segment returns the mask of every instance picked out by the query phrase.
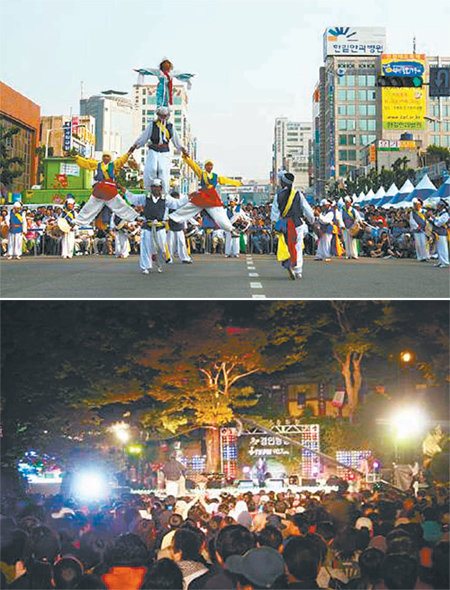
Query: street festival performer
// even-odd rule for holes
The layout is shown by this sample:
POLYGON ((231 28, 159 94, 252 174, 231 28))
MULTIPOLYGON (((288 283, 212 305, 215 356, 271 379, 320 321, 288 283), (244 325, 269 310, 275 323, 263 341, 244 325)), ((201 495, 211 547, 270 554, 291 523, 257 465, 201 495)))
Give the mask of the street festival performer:
POLYGON ((163 57, 159 66, 159 68, 142 68, 135 71, 142 75, 155 75, 159 80, 157 88, 156 102, 157 106, 163 106, 167 107, 173 104, 173 78, 187 83, 188 90, 191 88, 191 84, 190 79, 196 74, 185 73, 173 71, 173 64, 167 57, 163 57))
POLYGON ((80 226, 91 225, 95 218, 101 211, 105 204, 114 213, 123 219, 123 224, 133 221, 138 217, 138 213, 131 207, 130 207, 120 195, 116 181, 116 174, 127 162, 132 152, 131 150, 113 162, 109 152, 103 152, 102 160, 99 162, 93 159, 87 159, 77 155, 76 157, 76 164, 81 168, 91 170, 95 170, 94 177, 94 182, 91 195, 88 201, 75 218, 75 223, 80 226))
POLYGON ((177 199, 169 195, 164 193, 161 180, 155 177, 151 182, 151 191, 148 195, 144 195, 133 194, 129 191, 126 192, 127 199, 135 206, 140 206, 144 208, 142 215, 144 219, 141 238, 139 263, 142 274, 148 275, 153 266, 153 257, 156 257, 157 268, 157 272, 162 272, 162 262, 169 261, 170 257, 169 251, 167 245, 166 222, 167 222, 169 209, 175 209, 187 202, 188 196, 177 199))
POLYGON ((75 205, 75 199, 69 194, 67 197, 62 209, 61 214, 57 222, 58 226, 61 230, 63 232, 61 244, 61 252, 62 258, 71 259, 73 256, 75 241, 75 228, 76 226, 75 221, 76 213, 74 209, 75 205))
POLYGON ((204 170, 195 162, 189 158, 187 154, 183 154, 183 161, 193 170, 200 182, 200 186, 198 191, 191 194, 187 203, 168 217, 179 224, 194 217, 204 209, 220 228, 231 233, 233 237, 239 237, 240 234, 235 229, 228 217, 226 210, 216 189, 218 184, 223 185, 241 186, 242 182, 225 177, 220 176, 212 172, 214 164, 211 160, 206 160, 204 166, 204 170))
POLYGON ((305 217, 310 223, 314 223, 314 214, 312 209, 303 194, 294 188, 294 175, 282 170, 278 175, 281 187, 277 193, 272 205, 271 219, 278 234, 278 243, 277 258, 293 280, 302 278, 303 264, 303 244, 304 236, 307 230, 307 225, 304 219, 305 217))
POLYGON ((130 155, 136 149, 148 145, 148 151, 144 171, 144 187, 147 192, 151 189, 151 181, 155 178, 161 179, 164 193, 169 193, 170 189, 170 172, 171 162, 170 141, 177 150, 187 156, 187 150, 181 143, 175 127, 172 123, 167 122, 170 115, 170 110, 168 106, 159 106, 156 110, 157 118, 149 124, 140 136, 134 142, 129 151, 130 155))

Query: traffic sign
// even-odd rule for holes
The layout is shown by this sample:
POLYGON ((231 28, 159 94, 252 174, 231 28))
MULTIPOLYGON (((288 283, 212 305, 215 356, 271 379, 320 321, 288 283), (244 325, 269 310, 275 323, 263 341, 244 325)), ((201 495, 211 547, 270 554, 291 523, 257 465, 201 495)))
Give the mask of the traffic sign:
POLYGON ((450 97, 450 67, 431 66, 430 69, 430 78, 429 97, 450 97))

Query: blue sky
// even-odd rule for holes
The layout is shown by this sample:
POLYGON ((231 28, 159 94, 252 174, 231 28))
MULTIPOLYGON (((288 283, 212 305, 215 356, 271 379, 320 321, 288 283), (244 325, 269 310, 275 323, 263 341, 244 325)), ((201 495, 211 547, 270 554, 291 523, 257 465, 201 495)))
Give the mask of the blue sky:
POLYGON ((411 52, 413 34, 417 36, 417 51, 434 55, 450 55, 448 28, 450 20, 450 2, 444 0, 252 0, 1 0, 0 11, 2 24, 0 68, 2 80, 40 105, 43 114, 66 114, 79 111, 80 80, 87 96, 109 88, 131 91, 136 79, 133 67, 156 67, 164 54, 170 57, 176 69, 195 72, 189 105, 192 127, 199 140, 200 158, 213 158, 218 172, 227 175, 243 175, 247 178, 267 178, 270 169, 274 118, 284 115, 294 120, 311 120, 311 96, 322 60, 322 35, 326 26, 386 26, 389 52, 411 52))

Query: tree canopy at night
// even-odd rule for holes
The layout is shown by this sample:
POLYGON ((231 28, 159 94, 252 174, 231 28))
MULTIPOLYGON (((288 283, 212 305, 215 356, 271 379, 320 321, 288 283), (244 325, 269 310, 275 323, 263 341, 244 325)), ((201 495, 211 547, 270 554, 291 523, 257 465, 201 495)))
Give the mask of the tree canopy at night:
MULTIPOLYGON (((143 429, 163 436, 187 427, 203 427, 212 434, 221 425, 232 422, 240 412, 264 412, 264 401, 254 388, 266 379, 282 379, 284 370, 294 371, 303 377, 327 382, 331 375, 338 375, 346 389, 352 415, 360 403, 361 384, 367 371, 380 371, 380 367, 407 346, 415 351, 417 368, 430 381, 441 382, 448 377, 448 306, 446 302, 406 301, 382 302, 359 301, 263 302, 187 302, 133 301, 85 302, 7 302, 2 304, 2 462, 10 462, 31 446, 47 449, 73 444, 97 435, 110 419, 109 408, 122 407, 121 413, 130 410, 143 429)), ((210 455, 214 455, 217 439, 209 433, 210 455)))

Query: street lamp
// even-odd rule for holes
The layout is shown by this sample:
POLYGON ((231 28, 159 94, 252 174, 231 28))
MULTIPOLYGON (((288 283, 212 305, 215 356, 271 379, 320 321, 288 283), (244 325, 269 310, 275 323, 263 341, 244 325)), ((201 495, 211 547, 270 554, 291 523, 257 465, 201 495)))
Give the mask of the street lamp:
POLYGON ((397 409, 388 421, 394 430, 394 438, 395 460, 398 463, 399 455, 399 450, 398 446, 400 441, 405 441, 416 437, 422 433, 427 423, 427 419, 421 408, 412 406, 397 409))
POLYGON ((130 433, 129 431, 130 427, 128 423, 122 422, 118 422, 111 425, 111 429, 118 440, 124 444, 128 442, 130 438, 130 433))
POLYGON ((411 361, 413 358, 413 354, 409 351, 402 351, 400 354, 400 358, 402 362, 407 363, 411 362, 411 361))

